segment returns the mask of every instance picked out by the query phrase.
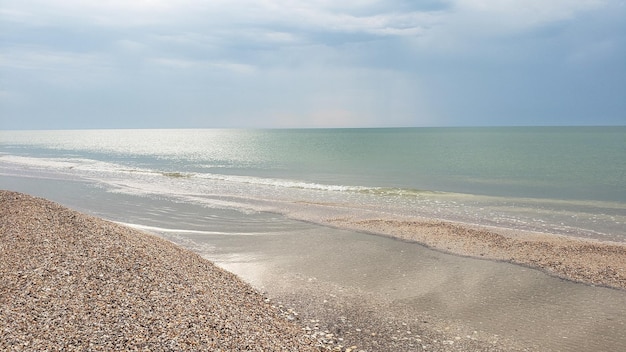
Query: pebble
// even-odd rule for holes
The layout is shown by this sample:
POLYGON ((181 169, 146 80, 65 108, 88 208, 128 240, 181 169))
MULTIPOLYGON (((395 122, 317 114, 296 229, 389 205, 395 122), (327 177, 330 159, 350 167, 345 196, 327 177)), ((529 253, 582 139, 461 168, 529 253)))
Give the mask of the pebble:
POLYGON ((214 350, 237 351, 255 349, 270 351, 318 351, 313 342, 305 338, 300 326, 288 321, 281 312, 271 308, 268 299, 232 274, 221 269, 196 254, 157 237, 67 209, 55 203, 13 192, 0 191, 0 313, 0 350, 92 350, 96 351, 119 350, 183 351, 214 350))

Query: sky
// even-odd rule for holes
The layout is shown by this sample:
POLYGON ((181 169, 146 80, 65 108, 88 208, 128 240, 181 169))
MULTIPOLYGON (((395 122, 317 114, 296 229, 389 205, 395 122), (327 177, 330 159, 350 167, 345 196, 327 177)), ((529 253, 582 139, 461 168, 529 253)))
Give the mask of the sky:
POLYGON ((328 0, 0 0, 0 129, 163 128, 268 128, 551 125, 626 125, 626 0, 426 0, 422 1, 328 0))

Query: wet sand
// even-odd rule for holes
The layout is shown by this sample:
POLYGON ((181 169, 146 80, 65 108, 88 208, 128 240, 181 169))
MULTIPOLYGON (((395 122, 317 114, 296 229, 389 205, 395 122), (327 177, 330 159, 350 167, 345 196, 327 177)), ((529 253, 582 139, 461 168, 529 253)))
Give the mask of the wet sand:
POLYGON ((311 226, 295 234, 256 236, 207 236, 188 234, 162 234, 167 238, 190 248, 243 278, 284 306, 294 309, 308 328, 343 338, 343 344, 358 346, 369 351, 399 350, 486 351, 541 351, 626 350, 626 291, 592 286, 560 279, 540 271, 513 264, 452 255, 429 249, 417 244, 381 236, 311 226))
POLYGON ((548 234, 527 232, 516 230, 483 227, 432 220, 416 220, 342 219, 327 219, 328 224, 342 228, 389 236, 405 240, 414 241, 432 248, 455 254, 509 262, 540 269, 550 274, 577 282, 622 289, 626 289, 626 243, 606 242, 548 234))

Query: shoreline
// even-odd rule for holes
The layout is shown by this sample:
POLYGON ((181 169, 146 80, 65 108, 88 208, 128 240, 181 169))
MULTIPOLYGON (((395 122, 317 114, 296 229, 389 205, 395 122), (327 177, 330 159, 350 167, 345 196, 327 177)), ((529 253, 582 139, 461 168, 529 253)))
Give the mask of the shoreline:
POLYGON ((303 279, 297 275, 278 275, 275 282, 287 288, 283 293, 271 298, 230 272, 219 267, 190 250, 164 238, 70 209, 52 201, 16 192, 0 190, 0 254, 4 260, 0 262, 0 327, 0 350, 114 350, 147 349, 157 351, 194 350, 325 351, 362 352, 412 349, 434 351, 531 351, 533 347, 483 332, 470 331, 453 322, 444 321, 428 315, 408 316, 384 298, 358 292, 346 292, 345 288, 303 279))
POLYGON ((455 255, 510 263, 540 270, 550 275, 571 281, 596 286, 626 290, 626 244, 552 234, 483 226, 431 219, 383 219, 373 218, 365 219, 332 218, 324 220, 324 224, 337 228, 383 236, 416 243, 432 249, 455 255))
POLYGON ((200 350, 217 351, 324 351, 365 352, 412 349, 434 351, 530 351, 532 347, 480 332, 463 331, 453 323, 426 316, 404 316, 404 310, 390 309, 391 303, 384 299, 359 292, 346 293, 344 288, 310 281, 294 275, 278 276, 275 283, 287 287, 286 293, 271 298, 230 272, 184 247, 159 236, 73 210, 50 200, 12 191, 0 190, 0 276, 0 350, 89 350, 96 351, 140 349, 158 351, 200 350), (469 334, 457 341, 461 332, 469 334))
MULTIPOLYGON (((427 311, 417 312, 408 306, 414 304, 409 301, 378 294, 374 291, 370 292, 361 291, 342 281, 334 283, 321 277, 317 279, 311 275, 319 276, 320 271, 284 271, 280 262, 273 262, 274 267, 264 264, 268 269, 268 277, 279 289, 272 291, 256 288, 242 282, 229 268, 216 270, 222 272, 220 281, 210 287, 220 298, 232 303, 243 300, 244 304, 236 304, 234 316, 226 320, 237 323, 227 326, 226 332, 245 336, 252 331, 258 340, 250 347, 264 346, 265 350, 305 350, 309 348, 327 350, 350 351, 354 352, 363 351, 369 352, 391 350, 468 351, 520 351, 549 350, 534 345, 535 338, 518 340, 515 333, 497 336, 493 331, 475 324, 468 324, 464 318, 455 316, 451 319, 443 319, 434 309, 430 315, 427 311), (277 324, 281 327, 284 322, 290 327, 286 332, 293 333, 297 336, 296 343, 302 343, 301 338, 311 342, 303 348, 281 348, 280 336, 283 332, 282 328, 271 328, 277 324), (249 320, 250 316, 258 317, 256 310, 269 311, 270 317, 262 320, 262 324, 269 324, 270 328, 264 325, 260 326, 249 320), (232 289, 233 285, 237 287, 244 286, 243 292, 232 289), (278 345, 274 343, 275 333, 279 334, 278 345), (271 296, 259 292, 271 292, 271 296)), ((25 232, 32 231, 40 237, 42 228, 51 231, 61 224, 68 232, 63 241, 57 241, 56 246, 69 239, 69 246, 82 243, 68 234, 73 231, 84 235, 85 222, 94 226, 105 225, 99 230, 106 234, 120 232, 128 235, 107 248, 119 248, 114 254, 120 254, 119 247, 132 238, 131 247, 122 252, 127 255, 132 254, 136 249, 140 252, 150 250, 159 254, 153 257, 142 257, 140 261, 146 260, 148 269, 142 275, 156 267, 151 283, 159 286, 174 287, 173 291, 157 289, 162 295, 155 297, 144 295, 152 300, 153 307, 157 307, 167 295, 171 295, 164 306, 174 306, 178 308, 188 305, 193 308, 196 304, 197 292, 194 285, 192 292, 186 291, 193 299, 179 295, 174 291, 185 289, 189 283, 186 278, 182 284, 178 281, 172 285, 167 283, 172 270, 183 278, 188 274, 176 268, 180 263, 193 262, 193 267, 188 269, 195 273, 195 279, 206 280, 203 273, 196 273, 195 266, 200 263, 211 268, 208 272, 212 273, 216 268, 212 262, 201 258, 184 245, 172 243, 166 236, 162 237, 140 231, 68 209, 55 203, 43 199, 6 191, 0 191, 0 202, 5 203, 6 194, 17 195, 27 200, 26 205, 17 209, 23 213, 15 215, 19 224, 25 232), (159 265, 149 264, 158 257, 161 261, 159 265), (164 248, 168 248, 165 255, 160 251, 164 248), (46 228, 45 224, 52 224, 46 228)), ((59 264, 74 260, 86 260, 93 249, 108 241, 92 243, 84 248, 79 257, 66 256, 54 263, 56 269, 36 273, 57 275, 56 287, 49 284, 42 286, 43 290, 35 293, 51 296, 47 289, 63 291, 68 294, 57 295, 56 299, 62 303, 60 307, 71 311, 73 303, 70 298, 82 288, 75 285, 75 271, 64 270, 72 274, 68 276, 59 264)), ((151 326, 159 321, 163 310, 159 310, 157 314, 152 314, 142 328, 149 327, 163 331, 172 328, 177 329, 179 336, 192 336, 202 330, 202 326, 208 324, 210 329, 212 318, 222 319, 226 313, 217 315, 205 314, 190 326, 151 326)), ((133 266, 130 270, 114 270, 103 280, 96 275, 81 282, 89 282, 95 280, 91 288, 113 281, 116 285, 105 287, 106 294, 110 295, 108 300, 120 304, 115 292, 122 286, 122 292, 128 284, 134 282, 127 275, 135 270, 133 266)), ((2 274, 9 279, 0 285, 0 305, 12 303, 3 297, 9 285, 25 284, 24 277, 2 274)), ((22 251, 23 256, 15 260, 29 265, 37 261, 44 261, 41 267, 50 267, 50 260, 45 255, 55 254, 46 252, 43 258, 30 258, 30 264, 24 260, 34 254, 33 250, 22 251)), ((94 317, 93 306, 69 317, 70 332, 75 319, 82 319, 83 323, 94 317)), ((4 224, 8 217, 4 214, 14 212, 13 207, 4 206, 0 215, 0 229, 4 237, 6 230, 14 231, 13 226, 4 224)), ((416 223, 392 223, 397 232, 405 226, 404 230, 408 233, 415 232, 416 223)), ((68 317, 55 313, 59 307, 47 306, 42 307, 56 314, 56 322, 63 323, 68 317)), ((514 314, 516 307, 520 302, 514 300, 505 304, 501 307, 514 314)), ((338 258, 332 258, 327 255, 318 258, 332 261, 339 258, 339 263, 347 263, 340 258, 350 253, 333 253, 338 258)), ((361 227, 368 226, 371 231, 379 221, 360 219, 361 227)), ((41 300, 34 302, 26 302, 30 296, 21 300, 42 313, 41 300)), ((489 289, 489 287, 468 277, 464 284, 489 289)), ((456 265, 446 261, 440 264, 451 272, 457 272, 456 265)), ((3 253, 12 253, 14 246, 5 245, 4 240, 0 244, 3 253)), ((428 276, 416 276, 421 278, 414 283, 420 285, 429 285, 428 276)), ((495 262, 488 265, 513 267, 509 264, 497 263, 489 258, 484 264, 495 262)), ((124 314, 125 322, 133 327, 135 317, 130 318, 124 314)), ((607 342, 607 346, 612 345, 623 346, 622 340, 607 342)), ((390 237, 380 233, 369 237, 385 241, 381 236, 390 237)), ((4 269, 17 263, 0 263, 0 269, 4 269)), ((241 350, 230 345, 214 345, 220 348, 231 346, 230 350, 241 350)), ((452 241, 457 236, 450 230, 448 241, 452 241)), ((504 277, 504 271, 498 271, 493 278, 504 277)), ((584 290, 605 291, 614 291, 588 287, 584 290)), ((161 350, 175 350, 164 345, 159 345, 161 350)), ((139 318, 146 319, 145 312, 138 312, 139 318)), ((508 329, 513 331, 520 322, 516 322, 508 329)), ((484 316, 486 312, 481 307, 478 316, 484 316)), ((90 294, 82 293, 81 297, 93 298, 90 294)), ((430 224, 437 229, 442 228, 441 224, 430 224)), ((436 302, 437 297, 432 298, 436 301, 425 300, 425 304, 436 302)), ((329 233, 326 242, 334 242, 329 233)), ((13 288, 13 293, 18 295, 23 293, 13 288)), ((315 262, 306 261, 307 265, 315 266, 315 262)), ((402 248, 402 242, 397 242, 396 248, 402 248)), ((389 270, 395 270, 396 265, 390 265, 389 270)), ((402 239, 400 240, 415 242, 415 239, 402 239)), ((26 275, 28 280, 38 276, 26 275)), ((434 236, 433 230, 425 235, 434 236)), ((45 242, 46 248, 52 248, 49 243, 45 242)), ((37 344, 43 341, 30 339, 37 344)), ((0 312, 5 311, 4 306, 0 306, 0 312)), ((212 302, 220 306, 230 307, 219 303, 212 302)), ((8 331, 2 331, 2 339, 8 331)), ((450 249, 439 249, 441 253, 450 249)), ((599 327, 607 323, 598 322, 599 327)), ((345 244, 353 242, 346 242, 341 248, 347 248, 345 244)), ((37 244, 30 243, 31 249, 37 244)), ((44 329, 43 334, 51 333, 44 329)), ((292 336, 286 339, 293 342, 292 336)), ((226 343, 236 344, 232 340, 226 343)), ((113 319, 120 316, 113 314, 113 319)), ((593 313, 604 313, 592 310, 593 313)), ((92 328, 88 323, 83 325, 92 328)), ((342 267, 334 265, 334 269, 342 267)), ((614 292, 617 296, 622 292, 614 292)), ((67 244, 60 249, 66 249, 67 244)), ((440 275, 438 272, 430 275, 440 275)), ((179 316, 174 321, 180 321, 179 316)), ((88 341, 83 335, 83 341, 88 341)), ((338 223, 342 219, 335 219, 338 223)), ((508 236, 515 237, 515 233, 508 236)), ((369 260, 366 256, 362 260, 369 260)), ((521 284, 520 288, 527 287, 521 284)), ((7 318, 1 315, 0 319, 7 318)), ((452 259, 456 263, 460 262, 452 259)))

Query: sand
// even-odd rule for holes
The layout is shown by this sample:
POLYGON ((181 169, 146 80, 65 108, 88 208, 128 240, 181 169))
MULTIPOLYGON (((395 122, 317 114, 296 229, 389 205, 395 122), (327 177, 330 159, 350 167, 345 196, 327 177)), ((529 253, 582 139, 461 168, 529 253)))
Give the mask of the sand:
POLYGON ((284 234, 270 233, 251 236, 179 234, 168 232, 161 235, 193 250, 222 267, 237 274, 279 304, 296 310, 302 320, 312 331, 334 335, 339 343, 368 351, 411 351, 432 350, 455 351, 573 351, 588 350, 619 351, 626 350, 626 291, 577 283, 522 266, 504 262, 448 254, 409 242, 381 236, 312 226, 284 234))
POLYGON ((77 350, 228 351, 314 351, 316 342, 299 326, 287 320, 280 310, 271 306, 263 296, 232 274, 218 268, 206 260, 165 240, 68 209, 48 201, 12 192, 0 191, 0 350, 7 351, 77 350))
POLYGON ((499 228, 491 228, 433 220, 414 220, 348 219, 336 218, 327 220, 327 223, 336 227, 389 236, 419 243, 431 248, 454 254, 507 262, 539 269, 552 275, 577 282, 626 290, 626 243, 607 242, 540 233, 535 233, 499 228))

